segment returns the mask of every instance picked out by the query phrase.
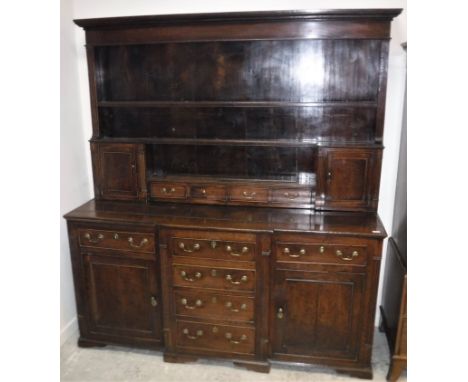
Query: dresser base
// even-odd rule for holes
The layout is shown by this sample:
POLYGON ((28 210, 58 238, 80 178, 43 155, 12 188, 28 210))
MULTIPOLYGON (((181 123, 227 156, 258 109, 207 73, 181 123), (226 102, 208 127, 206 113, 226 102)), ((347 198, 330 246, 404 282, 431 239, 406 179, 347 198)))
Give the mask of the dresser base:
POLYGON ((105 343, 97 341, 85 339, 80 337, 78 340, 78 346, 82 348, 99 347, 103 347, 107 346, 107 343, 105 343))
POLYGON ((367 368, 351 369, 335 369, 337 373, 350 375, 351 376, 355 378, 366 379, 373 379, 373 376, 372 367, 365 367, 367 368))
MULTIPOLYGON (((263 373, 269 373, 271 367, 270 362, 266 361, 254 360, 234 360, 233 363, 236 366, 243 367, 248 370, 263 373)), ((188 363, 195 362, 200 358, 194 355, 178 354, 172 354, 165 351, 163 358, 165 362, 172 363, 188 363)))

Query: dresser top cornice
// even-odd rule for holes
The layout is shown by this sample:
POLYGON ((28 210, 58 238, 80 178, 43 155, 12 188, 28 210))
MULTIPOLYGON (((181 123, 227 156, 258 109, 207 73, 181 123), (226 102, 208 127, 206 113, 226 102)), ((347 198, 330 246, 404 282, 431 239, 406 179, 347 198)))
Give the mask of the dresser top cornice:
POLYGON ((165 24, 217 23, 240 22, 282 21, 301 20, 354 20, 371 19, 383 21, 390 21, 401 13, 403 9, 386 8, 382 9, 337 9, 303 10, 269 11, 247 12, 205 13, 185 14, 150 15, 140 16, 79 19, 73 21, 79 26, 89 30, 113 28, 126 28, 134 26, 155 26, 165 24))

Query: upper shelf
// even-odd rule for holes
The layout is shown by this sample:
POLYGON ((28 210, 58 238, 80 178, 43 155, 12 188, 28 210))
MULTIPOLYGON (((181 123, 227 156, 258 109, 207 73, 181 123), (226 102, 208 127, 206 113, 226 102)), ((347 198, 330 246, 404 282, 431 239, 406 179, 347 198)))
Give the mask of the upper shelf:
POLYGON ((322 146, 327 147, 343 147, 366 148, 381 148, 382 144, 371 141, 337 141, 313 139, 296 140, 290 139, 213 139, 191 138, 140 138, 118 137, 103 137, 99 138, 92 138, 90 142, 113 143, 141 143, 146 144, 169 145, 209 146, 249 146, 272 147, 318 147, 322 146))
POLYGON ((378 102, 372 101, 339 101, 335 102, 331 101, 321 102, 307 102, 263 101, 100 101, 98 103, 98 107, 151 107, 155 108, 174 107, 255 107, 376 107, 378 102))

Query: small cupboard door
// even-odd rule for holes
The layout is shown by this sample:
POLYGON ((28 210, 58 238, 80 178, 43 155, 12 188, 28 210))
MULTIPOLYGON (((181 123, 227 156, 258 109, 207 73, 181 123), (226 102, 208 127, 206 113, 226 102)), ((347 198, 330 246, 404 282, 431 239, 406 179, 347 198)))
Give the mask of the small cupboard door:
POLYGON ((89 330, 91 335, 102 335, 132 338, 138 341, 138 339, 160 341, 161 335, 160 303, 158 295, 156 262, 150 260, 132 259, 95 253, 85 254, 86 281, 86 288, 88 295, 89 330))
POLYGON ((363 305, 363 285, 364 275, 348 273, 309 272, 286 270, 276 270, 272 298, 273 315, 272 320, 272 346, 273 354, 277 356, 297 357, 298 361, 302 360, 307 361, 308 357, 355 359, 357 355, 363 305))
POLYGON ((99 191, 99 197, 105 199, 116 199, 135 200, 140 198, 140 187, 146 180, 138 178, 144 177, 144 161, 141 163, 139 151, 139 145, 133 144, 106 144, 100 143, 94 144, 93 151, 97 153, 93 157, 94 166, 98 175, 96 181, 99 191))
POLYGON ((378 180, 380 175, 381 153, 381 149, 361 149, 339 148, 325 148, 320 150, 319 158, 318 179, 318 187, 319 201, 318 206, 327 209, 354 209, 359 210, 376 209, 378 197, 378 180))

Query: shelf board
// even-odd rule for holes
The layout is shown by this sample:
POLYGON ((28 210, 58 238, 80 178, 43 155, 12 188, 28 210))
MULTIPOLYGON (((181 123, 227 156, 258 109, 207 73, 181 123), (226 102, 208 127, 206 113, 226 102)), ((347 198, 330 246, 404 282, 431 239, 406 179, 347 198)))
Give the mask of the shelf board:
POLYGON ((301 140, 271 139, 267 140, 255 139, 212 139, 190 138, 139 138, 117 137, 104 137, 100 138, 92 138, 90 142, 113 143, 135 143, 165 145, 185 145, 208 146, 214 145, 218 146, 243 146, 278 147, 329 147, 380 148, 382 145, 373 141, 329 141, 313 139, 301 140))
POLYGON ((378 102, 372 101, 342 101, 334 102, 330 101, 324 102, 297 102, 275 101, 100 101, 98 103, 98 107, 145 107, 149 108, 180 107, 235 107, 244 108, 253 107, 251 108, 260 107, 321 107, 330 106, 353 107, 376 107, 378 102))
POLYGON ((262 184, 288 186, 307 186, 314 187, 316 183, 316 177, 315 173, 301 173, 297 175, 281 175, 259 178, 251 178, 244 176, 223 176, 215 175, 217 176, 190 174, 174 174, 158 175, 154 173, 148 177, 148 181, 186 182, 191 183, 213 183, 217 184, 222 183, 233 183, 237 185, 238 183, 262 184))

